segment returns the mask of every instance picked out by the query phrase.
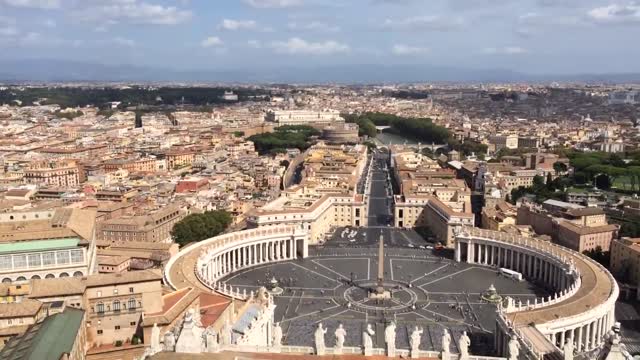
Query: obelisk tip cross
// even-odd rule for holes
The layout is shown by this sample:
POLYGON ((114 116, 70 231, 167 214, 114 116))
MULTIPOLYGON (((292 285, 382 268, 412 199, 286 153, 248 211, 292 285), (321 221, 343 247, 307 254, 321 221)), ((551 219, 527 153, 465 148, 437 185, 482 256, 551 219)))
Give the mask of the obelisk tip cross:
POLYGON ((377 287, 376 291, 379 295, 384 293, 384 248, 383 238, 382 234, 380 234, 379 245, 379 251, 378 268, 377 287))

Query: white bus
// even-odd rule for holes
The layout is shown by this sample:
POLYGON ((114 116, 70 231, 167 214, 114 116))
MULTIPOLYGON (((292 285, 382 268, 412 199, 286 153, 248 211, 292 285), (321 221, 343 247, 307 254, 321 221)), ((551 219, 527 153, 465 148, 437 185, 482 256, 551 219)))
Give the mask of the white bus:
POLYGON ((504 268, 500 268, 499 270, 500 274, 518 281, 523 281, 523 277, 521 273, 508 269, 504 268))

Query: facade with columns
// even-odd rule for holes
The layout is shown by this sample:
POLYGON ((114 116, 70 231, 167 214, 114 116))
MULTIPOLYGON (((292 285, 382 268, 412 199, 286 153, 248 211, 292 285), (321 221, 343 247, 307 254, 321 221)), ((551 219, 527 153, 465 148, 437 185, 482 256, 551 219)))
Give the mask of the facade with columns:
POLYGON ((464 227, 456 234, 455 255, 456 261, 508 269, 521 273, 526 280, 542 282, 554 291, 554 295, 518 304, 511 300, 507 300, 507 305, 500 308, 497 322, 496 347, 499 354, 506 354, 509 340, 512 336, 516 336, 528 353, 538 358, 551 353, 560 353, 567 342, 572 342, 577 353, 586 353, 600 348, 605 342, 605 335, 615 322, 614 313, 619 290, 614 278, 604 267, 580 253, 552 243, 493 231, 464 227))
MULTIPOLYGON (((191 245, 200 253, 196 264, 195 273, 199 281, 210 289, 231 297, 244 300, 250 295, 245 292, 243 294, 218 280, 233 272, 262 264, 308 257, 308 231, 298 226, 270 226, 225 234, 191 245)), ((176 260, 181 254, 172 258, 165 269, 165 280, 173 287, 170 276, 172 267, 176 260)), ((185 254, 195 250, 188 246, 180 252, 185 254)))

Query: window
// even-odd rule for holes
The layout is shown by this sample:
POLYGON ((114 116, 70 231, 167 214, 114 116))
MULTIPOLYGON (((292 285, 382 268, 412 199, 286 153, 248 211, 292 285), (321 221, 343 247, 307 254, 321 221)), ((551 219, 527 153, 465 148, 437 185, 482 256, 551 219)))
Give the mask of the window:
POLYGON ((70 259, 69 255, 69 251, 58 251, 56 254, 58 264, 69 264, 70 259))
POLYGON ((102 293, 99 289, 97 292, 97 297, 101 297, 102 295, 102 293))
POLYGON ((116 325, 115 328, 116 332, 118 330, 120 330, 120 326, 118 325, 116 325))
POLYGON ((128 307, 130 311, 131 311, 135 310, 136 306, 136 300, 132 298, 128 300, 128 307))
POLYGON ((12 263, 11 256, 9 255, 7 256, 0 256, 0 270, 10 270, 12 267, 12 263))
POLYGON ((97 313, 102 314, 100 313, 104 313, 104 304, 102 302, 98 302, 100 303, 97 303, 96 308, 97 313))
POLYGON ((103 330, 97 330, 97 334, 100 335, 103 333, 103 330))
POLYGON ((42 253, 42 261, 43 265, 54 265, 55 263, 55 253, 51 252, 45 252, 47 253, 42 253))
POLYGON ((132 293, 134 292, 134 288, 133 287, 129 287, 129 292, 132 293))
POLYGON ((120 302, 119 300, 115 300, 113 303, 113 311, 115 312, 119 312, 120 310, 120 302))
POLYGON ((25 268, 27 265, 26 260, 27 262, 26 255, 14 255, 13 259, 14 267, 15 268, 25 268))
POLYGON ((136 326, 137 325, 136 322, 130 322, 130 326, 136 326))
POLYGON ((41 259, 40 254, 29 254, 28 257, 28 263, 29 267, 40 267, 42 262, 41 263, 41 259))
POLYGON ((82 263, 84 260, 83 252, 81 249, 77 249, 75 250, 71 250, 71 262, 74 263, 82 263))
POLYGON ((114 296, 115 295, 118 295, 118 290, 116 287, 113 291, 114 296))

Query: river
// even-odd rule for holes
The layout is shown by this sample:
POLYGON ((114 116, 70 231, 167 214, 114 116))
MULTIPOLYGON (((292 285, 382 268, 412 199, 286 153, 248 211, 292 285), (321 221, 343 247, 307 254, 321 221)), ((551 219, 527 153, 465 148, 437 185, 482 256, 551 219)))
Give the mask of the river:
POLYGON ((417 142, 413 140, 409 139, 406 138, 401 135, 385 132, 378 134, 376 138, 382 142, 386 145, 393 144, 404 144, 405 142, 410 145, 418 144, 417 143, 417 142))

